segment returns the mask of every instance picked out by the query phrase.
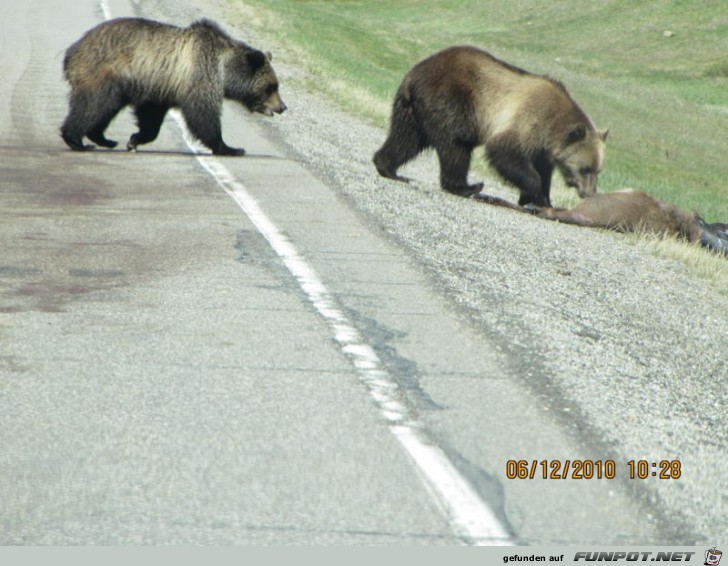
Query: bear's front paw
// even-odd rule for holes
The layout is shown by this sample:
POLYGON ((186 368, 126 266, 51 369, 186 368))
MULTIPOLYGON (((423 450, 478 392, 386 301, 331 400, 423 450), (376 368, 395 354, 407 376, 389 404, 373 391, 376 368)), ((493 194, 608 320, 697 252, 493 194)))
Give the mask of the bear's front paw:
POLYGON ((526 203, 522 208, 523 211, 527 213, 536 215, 537 214, 544 210, 544 207, 538 206, 533 203, 526 203))
POLYGON ((128 151, 136 151, 139 144, 138 135, 136 134, 132 134, 129 139, 126 145, 127 152, 128 151))
POLYGON ((243 156, 247 153, 243 148, 233 148, 228 146, 224 146, 213 151, 213 154, 219 156, 243 156))
POLYGON ((446 191, 456 195, 468 198, 480 192, 484 186, 484 183, 483 182, 470 185, 446 186, 443 187, 446 191))

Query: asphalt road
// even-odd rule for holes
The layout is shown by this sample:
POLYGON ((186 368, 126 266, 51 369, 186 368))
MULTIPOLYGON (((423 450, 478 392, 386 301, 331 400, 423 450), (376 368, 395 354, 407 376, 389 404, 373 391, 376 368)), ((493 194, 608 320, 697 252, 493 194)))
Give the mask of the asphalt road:
MULTIPOLYGON (((516 221, 507 213, 416 186, 391 189, 370 170, 360 184, 359 170, 371 154, 366 136, 381 137, 382 131, 352 123, 335 109, 317 112, 322 101, 300 90, 294 62, 275 56, 289 112, 270 120, 227 104, 222 132, 228 144, 248 149, 244 158, 195 157, 174 117, 167 118, 158 140, 137 153, 102 150, 81 154, 69 151, 57 134, 66 111, 66 87, 61 78, 62 51, 86 30, 108 16, 141 15, 184 25, 201 14, 217 18, 238 36, 266 49, 265 38, 245 35, 235 17, 215 2, 41 1, 30 3, 0 1, 0 215, 0 498, 0 544, 715 544, 726 503, 725 463, 707 469, 726 452, 724 409, 703 406, 703 414, 716 421, 713 446, 705 446, 699 432, 656 421, 651 432, 638 417, 643 401, 618 371, 634 362, 610 355, 611 327, 599 327, 576 307, 558 309, 576 343, 560 341, 560 320, 529 319, 531 311, 514 313, 503 295, 520 293, 501 265, 454 254, 463 227, 484 220, 466 215, 498 215, 515 233, 507 245, 518 246, 516 221), (508 460, 615 460, 615 479, 507 479, 508 460), (665 451, 665 437, 705 447, 684 460, 682 480, 627 480, 627 459, 681 458, 681 451, 665 451), (604 374, 625 404, 613 410, 622 427, 605 433, 598 402, 609 402, 595 376, 604 374), (502 280, 487 299, 476 281, 484 269, 502 280), (592 347, 604 349, 604 366, 588 366, 592 347), (538 330, 514 336, 509 319, 538 330), (533 336, 550 332, 548 350, 533 336), (346 155, 361 143, 361 161, 346 155), (720 508, 702 512, 712 498, 720 508), (577 402, 586 395, 597 405, 577 402)), ((725 362, 713 352, 687 396, 723 391, 725 362)), ((724 346, 725 300, 678 270, 678 276, 700 290, 724 346)), ((630 271, 651 274, 657 289, 675 285, 675 268, 640 256, 630 271)), ((551 276, 561 278, 584 263, 566 248, 551 276)), ((127 112, 112 124, 108 136, 123 141, 134 129, 127 112)), ((620 258, 640 255, 617 241, 614 281, 621 281, 620 258)), ((588 300, 588 284, 597 271, 568 281, 588 300)), ((523 270, 527 255, 515 246, 502 252, 523 270)), ((677 406, 674 424, 695 416, 677 406)), ((610 307, 597 291, 598 310, 610 307)), ((611 237, 596 234, 596 248, 611 237)), ((555 301, 561 296, 546 282, 555 301)))

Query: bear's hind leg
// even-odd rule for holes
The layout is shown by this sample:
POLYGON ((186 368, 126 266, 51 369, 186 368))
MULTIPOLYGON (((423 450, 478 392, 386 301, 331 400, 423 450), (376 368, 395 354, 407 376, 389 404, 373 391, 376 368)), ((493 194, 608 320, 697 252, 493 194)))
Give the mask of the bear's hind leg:
POLYGON ((82 140, 90 127, 91 120, 88 118, 92 112, 89 96, 83 92, 72 92, 69 101, 69 112, 62 125, 60 130, 62 139, 72 150, 79 151, 85 151, 94 149, 94 145, 85 145, 82 140))
POLYGON ((126 104, 121 95, 115 92, 114 86, 91 93, 87 92, 75 92, 71 95, 69 113, 61 128, 61 135, 63 139, 72 150, 83 151, 93 149, 94 145, 83 145, 83 137, 85 136, 95 143, 107 147, 114 147, 117 142, 105 138, 104 131, 114 117, 126 104))
POLYGON ((114 140, 110 140, 105 137, 104 133, 110 122, 113 116, 109 119, 93 128, 87 135, 88 139, 94 143, 102 147, 113 148, 117 146, 118 142, 114 140))
POLYGON ((132 134, 127 144, 127 150, 131 151, 136 149, 138 145, 149 143, 155 140, 158 135, 165 116, 169 108, 167 105, 151 103, 145 103, 135 107, 135 114, 137 118, 138 132, 132 134))
POLYGON ((108 148, 113 148, 117 146, 118 142, 114 140, 110 140, 105 137, 104 133, 110 123, 119 112, 127 103, 119 96, 110 95, 105 97, 104 103, 99 103, 98 108, 98 113, 92 126, 86 135, 89 140, 100 146, 108 148))
POLYGON ((428 141, 417 125, 412 106, 404 101, 401 97, 398 97, 394 104, 389 135, 386 141, 373 157, 373 162, 379 174, 386 178, 407 182, 408 179, 397 174, 399 167, 411 160, 429 146, 428 141))
POLYGON ((483 187, 483 183, 477 183, 470 186, 467 182, 467 178, 470 166, 471 157, 473 146, 466 144, 454 142, 452 143, 438 145, 436 148, 440 164, 440 175, 441 187, 448 192, 462 196, 470 196, 480 191, 483 187))

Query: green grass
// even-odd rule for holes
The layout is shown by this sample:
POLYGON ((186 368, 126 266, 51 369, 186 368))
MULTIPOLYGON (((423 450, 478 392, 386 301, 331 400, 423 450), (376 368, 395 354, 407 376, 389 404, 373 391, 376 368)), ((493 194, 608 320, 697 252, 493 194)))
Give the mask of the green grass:
POLYGON ((687 210, 698 209, 708 221, 728 221, 728 14, 724 0, 658 0, 639 2, 632 0, 565 0, 549 3, 527 0, 230 0, 233 11, 244 14, 239 24, 265 26, 308 73, 309 86, 325 91, 346 109, 386 128, 391 100, 405 72, 416 62, 444 46, 467 43, 477 45, 516 65, 561 80, 599 128, 610 128, 604 174, 600 178, 600 190, 607 191, 628 187, 640 188, 687 210))

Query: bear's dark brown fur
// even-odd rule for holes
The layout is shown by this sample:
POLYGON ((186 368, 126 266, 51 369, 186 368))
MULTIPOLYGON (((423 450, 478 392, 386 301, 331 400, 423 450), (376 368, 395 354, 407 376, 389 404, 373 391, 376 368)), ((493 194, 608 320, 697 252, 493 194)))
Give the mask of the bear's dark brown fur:
POLYGON ((130 150, 156 139, 166 112, 173 107, 180 108, 190 132, 217 155, 243 155, 245 150, 229 147, 222 139, 220 117, 224 97, 238 101, 251 111, 272 115, 286 109, 278 93, 278 81, 270 62, 270 56, 228 36, 217 24, 208 20, 197 21, 187 29, 139 18, 120 18, 100 24, 89 31, 66 51, 64 62, 64 75, 70 84, 69 112, 61 128, 62 139, 75 151, 94 148, 83 144, 84 136, 96 144, 106 147, 115 147, 117 142, 106 139, 104 132, 111 121, 127 104, 134 107, 139 130, 130 137, 126 148, 130 150))
POLYGON ((484 51, 470 46, 455 46, 436 53, 413 67, 404 78, 394 100, 389 136, 373 159, 379 173, 388 178, 406 180, 396 174, 399 167, 429 147, 435 147, 440 163, 442 188, 456 194, 469 195, 480 190, 483 183, 468 185, 467 179, 472 151, 476 146, 484 145, 489 162, 502 177, 520 190, 519 204, 533 203, 540 206, 550 206, 550 188, 553 169, 558 167, 568 185, 575 187, 582 197, 594 194, 602 165, 606 132, 599 132, 561 84, 545 76, 535 75, 501 61, 484 51))

